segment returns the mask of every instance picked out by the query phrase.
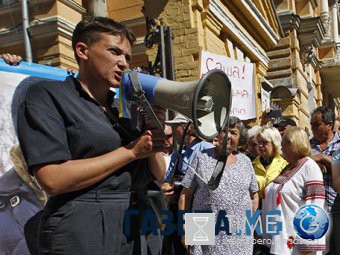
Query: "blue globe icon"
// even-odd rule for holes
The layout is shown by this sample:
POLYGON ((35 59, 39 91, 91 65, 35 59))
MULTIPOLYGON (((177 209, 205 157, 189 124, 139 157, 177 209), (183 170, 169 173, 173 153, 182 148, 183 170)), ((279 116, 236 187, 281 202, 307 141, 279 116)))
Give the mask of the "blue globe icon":
POLYGON ((301 238, 306 239, 310 239, 312 240, 319 239, 325 235, 329 227, 329 219, 327 213, 320 207, 316 205, 305 205, 300 208, 295 215, 293 222, 294 229, 301 238))

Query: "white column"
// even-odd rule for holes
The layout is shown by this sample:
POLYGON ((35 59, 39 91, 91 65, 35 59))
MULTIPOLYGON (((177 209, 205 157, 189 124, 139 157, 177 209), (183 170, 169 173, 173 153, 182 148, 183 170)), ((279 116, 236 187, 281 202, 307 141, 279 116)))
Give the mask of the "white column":
POLYGON ((338 6, 337 1, 334 1, 333 5, 330 7, 331 11, 332 22, 331 29, 332 38, 336 44, 338 41, 338 33, 339 35, 338 26, 338 19, 337 10, 338 6))
POLYGON ((89 12, 94 16, 107 16, 106 4, 105 0, 90 0, 89 3, 89 12))
POLYGON ((330 37, 330 20, 329 13, 328 0, 321 0, 320 11, 320 17, 324 26, 326 32, 326 36, 329 37, 330 37))

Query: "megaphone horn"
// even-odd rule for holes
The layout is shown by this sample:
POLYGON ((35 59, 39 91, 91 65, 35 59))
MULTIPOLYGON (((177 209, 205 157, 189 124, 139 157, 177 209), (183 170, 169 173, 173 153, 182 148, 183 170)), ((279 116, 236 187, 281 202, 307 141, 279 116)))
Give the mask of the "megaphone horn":
MULTIPOLYGON (((231 84, 226 74, 222 70, 214 69, 205 74, 203 78, 197 81, 183 82, 170 81, 164 78, 138 73, 137 77, 140 84, 145 93, 145 95, 150 104, 173 110, 179 112, 192 120, 195 129, 200 137, 210 140, 217 136, 219 132, 223 129, 227 122, 231 106, 231 84)), ((134 100, 133 95, 135 91, 128 73, 132 71, 128 71, 123 73, 120 96, 129 100, 134 100)))

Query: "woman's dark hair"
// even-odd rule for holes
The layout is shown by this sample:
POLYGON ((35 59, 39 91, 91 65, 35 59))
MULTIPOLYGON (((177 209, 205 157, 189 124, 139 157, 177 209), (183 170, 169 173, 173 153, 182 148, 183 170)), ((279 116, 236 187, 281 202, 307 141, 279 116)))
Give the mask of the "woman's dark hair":
POLYGON ((229 128, 235 128, 237 126, 239 127, 240 133, 240 138, 239 142, 238 147, 242 148, 246 145, 247 141, 247 131, 245 127, 245 126, 241 120, 237 117, 235 117, 233 116, 229 118, 229 128))
POLYGON ((79 64, 79 59, 75 52, 76 52, 76 45, 78 42, 82 42, 88 45, 90 45, 95 42, 99 39, 99 33, 105 33, 113 35, 120 35, 125 38, 129 41, 132 46, 136 39, 132 31, 125 26, 111 19, 104 17, 95 17, 91 16, 84 19, 77 24, 73 33, 72 40, 72 47, 74 51, 76 60, 79 64))

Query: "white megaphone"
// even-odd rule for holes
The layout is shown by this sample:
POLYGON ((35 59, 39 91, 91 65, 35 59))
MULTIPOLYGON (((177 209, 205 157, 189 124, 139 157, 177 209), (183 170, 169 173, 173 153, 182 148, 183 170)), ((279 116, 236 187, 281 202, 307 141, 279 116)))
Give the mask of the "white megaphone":
MULTIPOLYGON (((138 81, 145 93, 145 95, 150 104, 177 111, 192 120, 195 129, 200 137, 210 140, 217 136, 227 123, 231 106, 231 83, 225 73, 217 68, 205 74, 203 78, 197 81, 185 82, 177 82, 168 80, 164 78, 138 73, 137 75, 138 81)), ((120 96, 129 100, 135 100, 132 96, 135 91, 129 74, 131 71, 123 73, 122 79, 120 96)))

